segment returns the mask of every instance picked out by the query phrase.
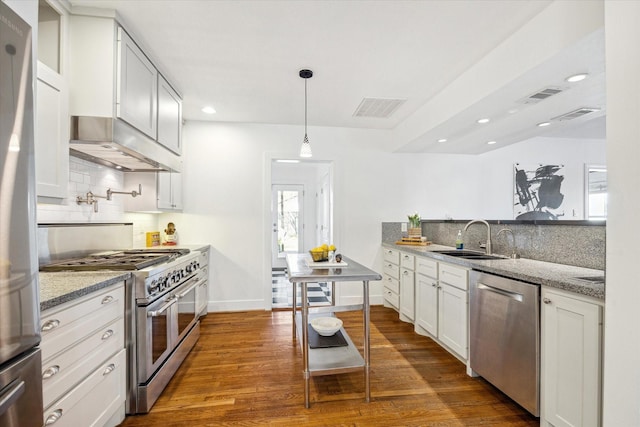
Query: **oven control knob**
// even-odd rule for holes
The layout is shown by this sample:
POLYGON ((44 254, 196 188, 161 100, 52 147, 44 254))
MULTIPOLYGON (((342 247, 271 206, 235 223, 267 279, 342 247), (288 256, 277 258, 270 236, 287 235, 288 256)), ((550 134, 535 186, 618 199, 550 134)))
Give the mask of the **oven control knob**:
POLYGON ((164 277, 162 280, 162 284, 161 289, 163 290, 168 288, 169 286, 169 279, 168 277, 164 277))
POLYGON ((193 271, 193 263, 188 264, 185 268, 185 269, 188 275, 189 274, 193 271))
POLYGON ((148 292, 151 294, 155 293, 158 289, 160 284, 159 283, 158 281, 154 280, 148 285, 148 292))

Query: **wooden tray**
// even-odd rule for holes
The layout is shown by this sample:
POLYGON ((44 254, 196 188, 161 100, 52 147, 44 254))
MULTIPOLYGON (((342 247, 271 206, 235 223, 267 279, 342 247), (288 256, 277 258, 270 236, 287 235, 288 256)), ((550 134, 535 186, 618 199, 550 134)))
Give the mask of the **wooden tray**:
POLYGON ((397 245, 420 246, 427 246, 431 244, 433 242, 428 241, 412 240, 401 239, 403 240, 397 241, 394 243, 397 245))

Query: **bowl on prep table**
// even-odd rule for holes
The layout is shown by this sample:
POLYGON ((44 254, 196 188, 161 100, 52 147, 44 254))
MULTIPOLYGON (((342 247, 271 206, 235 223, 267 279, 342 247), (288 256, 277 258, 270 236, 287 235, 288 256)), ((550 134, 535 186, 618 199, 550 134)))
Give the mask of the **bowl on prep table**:
POLYGON ((343 324, 342 320, 335 317, 319 317, 311 319, 310 323, 312 327, 319 335, 324 336, 332 336, 341 328, 343 324))

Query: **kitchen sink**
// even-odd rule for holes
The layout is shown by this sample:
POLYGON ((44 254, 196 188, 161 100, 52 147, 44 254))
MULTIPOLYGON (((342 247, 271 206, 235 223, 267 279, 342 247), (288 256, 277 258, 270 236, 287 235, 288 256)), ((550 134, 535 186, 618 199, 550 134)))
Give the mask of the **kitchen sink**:
POLYGON ((501 256, 490 255, 480 252, 464 250, 444 250, 440 251, 434 251, 432 252, 453 257, 474 260, 497 260, 508 259, 501 256))

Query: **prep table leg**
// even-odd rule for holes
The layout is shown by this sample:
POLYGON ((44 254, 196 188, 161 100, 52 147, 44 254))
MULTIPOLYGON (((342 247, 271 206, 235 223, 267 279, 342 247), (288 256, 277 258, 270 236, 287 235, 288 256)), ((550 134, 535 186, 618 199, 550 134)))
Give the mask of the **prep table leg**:
POLYGON ((294 341, 295 341, 296 335, 296 303, 297 283, 293 281, 292 286, 293 290, 292 303, 292 336, 294 341))
POLYGON ((305 408, 310 408, 309 397, 310 391, 309 386, 310 374, 309 369, 308 336, 308 312, 307 289, 307 283, 303 282, 301 285, 301 307, 302 311, 301 320, 302 337, 303 345, 302 343, 303 361, 303 374, 305 382, 305 408))
POLYGON ((363 281, 363 313, 364 335, 364 347, 365 373, 365 398, 366 402, 370 402, 370 328, 369 319, 370 315, 369 292, 369 281, 363 281))
POLYGON ((335 306, 335 283, 337 282, 333 281, 332 283, 331 298, 332 299, 331 304, 333 306, 335 306))

